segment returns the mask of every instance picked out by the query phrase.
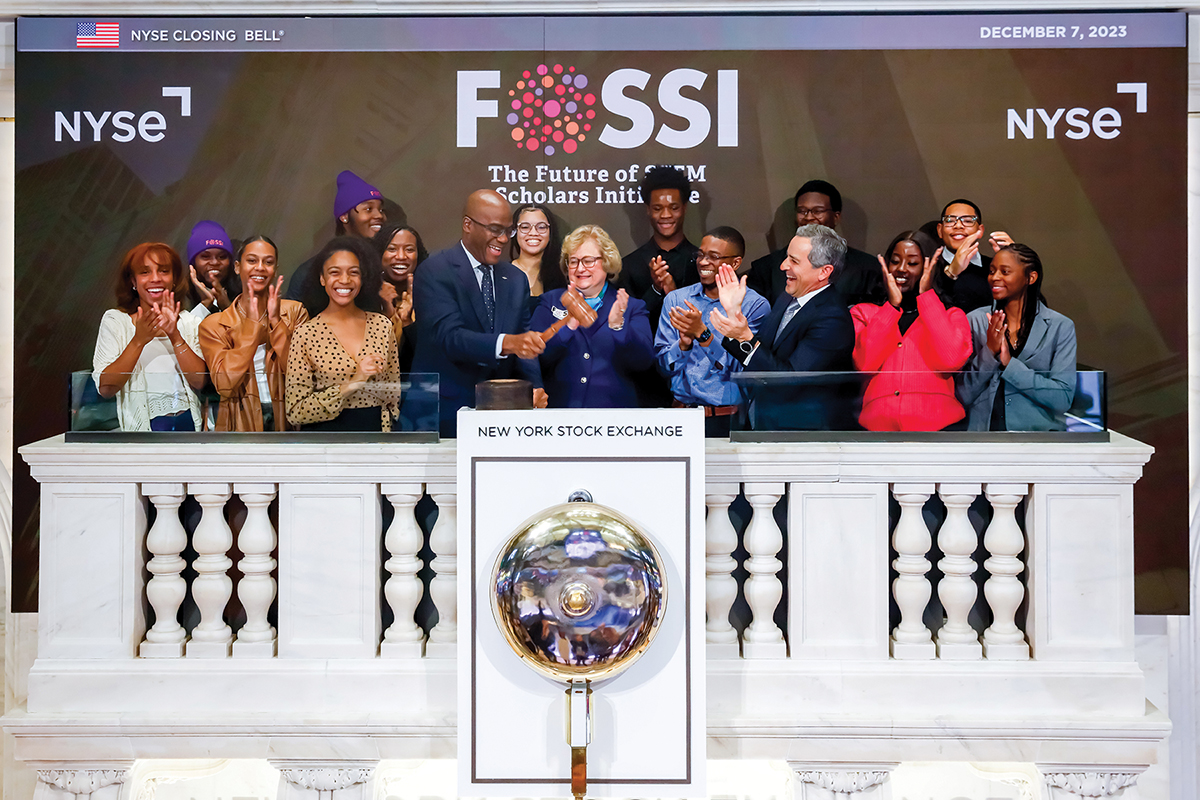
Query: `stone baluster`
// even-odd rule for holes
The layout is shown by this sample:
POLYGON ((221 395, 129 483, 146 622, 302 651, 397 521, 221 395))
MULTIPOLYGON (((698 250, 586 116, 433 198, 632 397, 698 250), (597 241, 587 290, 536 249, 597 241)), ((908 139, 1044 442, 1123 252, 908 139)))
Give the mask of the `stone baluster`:
POLYGON ((386 630, 381 647, 381 657, 421 657, 423 650, 424 633, 415 622, 415 611, 422 597, 423 587, 418 575, 422 565, 418 557, 423 541, 423 535, 415 519, 414 508, 424 493, 422 484, 385 485, 381 488, 396 512, 385 536, 385 547, 390 556, 384 566, 390 574, 384 586, 385 596, 395 620, 386 630))
POLYGON ((932 544, 931 535, 923 517, 923 507, 934 490, 933 484, 895 484, 892 491, 901 509, 900 517, 893 532, 892 544, 897 553, 893 566, 899 574, 893 583, 893 594, 902 617, 891 637, 891 656, 900 659, 932 659, 936 657, 936 649, 930 632, 923 620, 923 615, 932 593, 932 587, 926 575, 932 566, 926 557, 932 544))
POLYGON ((1015 507, 1028 492, 1028 486, 1024 484, 987 484, 984 489, 993 510, 993 517, 985 532, 984 544, 990 556, 983 564, 990 576, 982 589, 993 614, 993 623, 983 632, 983 653, 986 658, 996 660, 1028 660, 1030 655, 1024 633, 1015 625, 1015 615, 1024 597, 1024 588, 1017 577, 1025 568, 1018 556, 1025 548, 1025 538, 1015 519, 1015 507))
POLYGON ((234 489, 247 508, 247 515, 238 536, 238 547, 242 554, 238 567, 243 576, 238 585, 238 596, 246 612, 246 621, 239 631, 233 646, 233 657, 270 658, 276 656, 276 630, 268 623, 268 612, 276 594, 276 582, 271 575, 277 564, 272 555, 277 541, 276 534, 269 517, 268 508, 276 495, 276 486, 272 484, 235 484, 234 489))
POLYGON ((783 586, 777 574, 783 567, 777 556, 783 545, 782 533, 773 516, 773 511, 784 491, 785 485, 781 483, 753 483, 745 485, 745 494, 752 508, 752 516, 744 536, 745 547, 749 555, 746 565, 749 575, 745 585, 745 597, 752 613, 752 621, 744 633, 744 655, 748 658, 782 658, 786 656, 786 646, 782 632, 774 620, 774 614, 782 598, 783 586))
POLYGON ((977 596, 978 590, 972 578, 977 566, 972 557, 976 549, 978 537, 967 515, 968 509, 981 490, 980 484, 939 484, 938 493, 946 507, 946 517, 938 533, 938 544, 944 555, 938 565, 944 575, 938 586, 938 594, 946 614, 946 621, 937 636, 937 654, 940 659, 973 660, 982 658, 982 649, 978 635, 969 623, 968 616, 977 596))
POLYGON ((147 599, 155 614, 154 624, 139 647, 139 656, 153 658, 177 658, 182 656, 186 633, 178 620, 179 609, 186 595, 187 585, 181 574, 186 564, 180 553, 187 547, 187 535, 179 517, 179 508, 186 496, 183 484, 142 484, 141 493, 150 499, 156 510, 156 519, 146 537, 146 548, 153 555, 146 568, 152 575, 146 587, 147 599))
POLYGON ((193 534, 192 544, 198 555, 193 565, 197 574, 192 586, 192 595, 201 615, 200 621, 193 630, 185 651, 188 657, 228 657, 231 652, 232 630, 224 621, 224 611, 232 593, 232 582, 227 573, 233 563, 227 555, 233 543, 232 532, 223 514, 224 506, 231 496, 231 484, 189 484, 188 489, 202 507, 202 516, 193 534))
POLYGON ((737 534, 729 517, 729 507, 740 492, 737 484, 709 486, 706 499, 708 511, 706 522, 706 608, 707 616, 706 639, 709 657, 735 658, 739 656, 738 634, 728 618, 737 594, 737 582, 733 574, 738 564, 731 554, 737 548, 737 534))
POLYGON ((438 621, 431 631, 426 651, 427 655, 451 658, 456 657, 457 624, 457 537, 456 488, 453 484, 428 486, 428 491, 440 511, 430 534, 430 548, 435 552, 431 566, 435 574, 430 586, 430 595, 438 612, 438 621))

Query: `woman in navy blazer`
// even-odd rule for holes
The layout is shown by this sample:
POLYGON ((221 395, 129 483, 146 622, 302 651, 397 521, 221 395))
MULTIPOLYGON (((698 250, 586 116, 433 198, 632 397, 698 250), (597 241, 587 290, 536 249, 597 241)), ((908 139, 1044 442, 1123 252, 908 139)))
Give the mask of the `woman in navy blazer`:
MULTIPOLYGON (((550 407, 567 408, 607 408, 638 407, 633 372, 650 368, 654 362, 653 341, 646 304, 614 286, 622 268, 619 252, 607 233, 597 225, 584 225, 564 239, 560 264, 568 280, 597 312, 597 319, 590 327, 582 328, 572 319, 547 343, 540 362, 550 407)), ((560 289, 544 293, 530 321, 530 330, 544 330, 567 314, 561 299, 566 290, 560 289)))
POLYGON ((1012 244, 999 250, 991 262, 988 280, 996 310, 991 313, 985 306, 967 314, 975 350, 965 369, 958 392, 960 401, 967 407, 970 430, 1044 431, 1065 429, 1065 414, 1073 402, 1076 384, 1076 336, 1072 320, 1048 308, 1039 295, 1045 273, 1037 253, 1023 244, 1012 244))

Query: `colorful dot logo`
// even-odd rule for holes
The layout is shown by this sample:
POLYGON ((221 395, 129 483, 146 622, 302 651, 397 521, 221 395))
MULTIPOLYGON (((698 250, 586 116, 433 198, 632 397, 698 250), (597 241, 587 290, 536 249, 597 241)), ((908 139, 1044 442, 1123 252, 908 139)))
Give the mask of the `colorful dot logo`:
POLYGON ((536 68, 523 71, 514 88, 509 90, 510 108, 506 121, 511 127, 511 136, 519 150, 541 151, 546 155, 553 155, 558 149, 572 155, 590 134, 595 114, 596 95, 588 90, 589 82, 587 76, 577 72, 574 66, 539 64, 536 68))

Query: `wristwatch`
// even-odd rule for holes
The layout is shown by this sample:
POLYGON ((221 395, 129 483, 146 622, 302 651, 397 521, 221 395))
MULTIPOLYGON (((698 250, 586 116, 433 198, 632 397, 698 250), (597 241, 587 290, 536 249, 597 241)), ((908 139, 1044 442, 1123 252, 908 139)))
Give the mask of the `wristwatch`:
POLYGON ((712 338, 712 334, 710 330, 706 328, 695 340, 696 341, 703 345, 707 345, 707 344, 712 338))

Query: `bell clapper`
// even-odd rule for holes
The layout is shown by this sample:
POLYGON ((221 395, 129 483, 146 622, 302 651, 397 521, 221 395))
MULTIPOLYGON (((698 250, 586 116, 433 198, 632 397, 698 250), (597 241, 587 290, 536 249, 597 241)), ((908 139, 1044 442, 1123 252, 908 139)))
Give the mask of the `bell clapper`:
POLYGON ((590 703, 591 688, 587 681, 572 681, 567 690, 567 742, 572 749, 571 766, 571 792, 577 800, 582 800, 586 790, 587 778, 586 749, 591 740, 592 726, 590 703))

